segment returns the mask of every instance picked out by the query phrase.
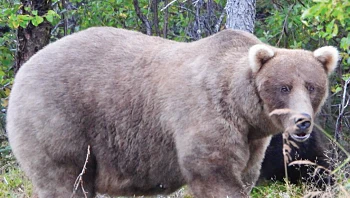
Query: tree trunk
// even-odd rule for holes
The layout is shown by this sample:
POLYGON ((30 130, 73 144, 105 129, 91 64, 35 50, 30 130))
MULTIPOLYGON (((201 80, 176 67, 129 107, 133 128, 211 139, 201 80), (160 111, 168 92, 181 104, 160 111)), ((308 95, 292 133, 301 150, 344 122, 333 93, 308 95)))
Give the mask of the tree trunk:
POLYGON ((256 0, 243 0, 245 1, 237 0, 227 0, 227 3, 225 8, 227 15, 226 24, 226 28, 237 29, 247 31, 251 33, 253 33, 254 29, 256 10, 256 0))
MULTIPOLYGON (((30 22, 26 28, 19 27, 17 35, 17 45, 16 62, 14 70, 15 74, 23 64, 33 55, 49 43, 51 29, 52 27, 48 21, 44 20, 43 22, 36 27, 30 22)), ((52 9, 51 0, 21 0, 23 6, 21 9, 23 14, 31 14, 26 11, 23 7, 29 7, 33 10, 37 10, 40 17, 46 14, 48 10, 52 9)))

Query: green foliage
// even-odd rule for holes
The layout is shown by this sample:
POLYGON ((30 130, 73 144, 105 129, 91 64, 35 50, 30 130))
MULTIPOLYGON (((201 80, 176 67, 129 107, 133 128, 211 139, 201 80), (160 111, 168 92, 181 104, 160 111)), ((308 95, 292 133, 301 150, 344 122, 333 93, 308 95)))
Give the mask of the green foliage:
MULTIPOLYGON (((30 24, 37 26, 42 23, 45 19, 52 23, 57 23, 60 17, 54 10, 50 10, 45 14, 43 16, 39 16, 37 10, 33 10, 29 7, 25 7, 24 9, 28 14, 20 14, 23 6, 20 1, 14 1, 0 0, 0 26, 4 28, 7 24, 12 30, 4 34, 0 35, 0 103, 0 130, 3 131, 5 126, 5 116, 4 112, 6 109, 11 86, 13 81, 14 73, 12 68, 15 63, 14 61, 15 57, 16 47, 16 29, 20 28, 26 28, 30 24)), ((1 147, 0 150, 1 153, 1 147)))
POLYGON ((346 0, 314 0, 315 3, 302 14, 301 18, 306 25, 313 30, 310 34, 312 37, 325 40, 327 44, 334 45, 338 46, 341 51, 342 60, 342 64, 344 69, 348 70, 350 66, 350 59, 349 55, 350 51, 350 1, 346 0))
MULTIPOLYGON (((10 92, 10 87, 11 87, 14 75, 12 68, 14 61, 15 54, 16 48, 16 44, 15 42, 16 36, 14 31, 9 31, 11 32, 0 34, 0 140, 5 127, 5 114, 4 112, 6 109, 10 92)), ((0 26, 4 27, 4 26, 12 24, 12 19, 15 15, 19 8, 19 5, 15 3, 9 3, 5 0, 0 0, 0 26)), ((0 147, 0 155, 5 148, 0 147)))
POLYGON ((275 5, 273 9, 267 5, 262 4, 266 9, 266 7, 271 11, 265 12, 266 18, 259 19, 256 24, 256 33, 261 39, 274 45, 291 48, 302 48, 312 50, 324 45, 330 45, 337 46, 341 51, 341 55, 343 58, 342 65, 345 69, 349 69, 350 59, 349 60, 350 32, 350 2, 347 0, 316 0, 312 1, 308 0, 303 2, 303 4, 295 2, 294 4, 290 4, 290 1, 280 1, 281 4, 275 5))
POLYGON ((291 5, 289 1, 285 1, 281 0, 277 5, 271 4, 261 3, 260 7, 257 9, 267 9, 263 11, 263 18, 259 18, 256 22, 256 27, 255 34, 262 40, 272 45, 289 48, 298 48, 311 49, 316 48, 318 43, 314 39, 310 37, 309 31, 310 31, 302 21, 300 17, 305 9, 304 5, 307 7, 311 2, 309 1, 303 1, 305 5, 295 2, 291 5))
POLYGON ((285 183, 279 182, 267 182, 263 184, 255 187, 254 187, 252 191, 250 196, 253 198, 285 198, 289 197, 298 198, 302 198, 305 190, 303 187, 304 186, 289 185, 289 189, 287 191, 287 187, 285 183))
POLYGON ((33 191, 33 187, 31 183, 21 170, 14 168, 16 169, 10 168, 12 169, 9 169, 5 172, 0 174, 0 197, 22 197, 27 198, 32 197, 33 191))
POLYGON ((38 15, 38 11, 37 10, 33 10, 32 11, 30 7, 25 7, 24 10, 31 14, 18 14, 21 8, 22 8, 22 4, 20 3, 14 3, 11 7, 7 8, 4 8, 3 10, 5 17, 7 14, 8 18, 7 23, 13 29, 17 29, 19 26, 23 28, 26 28, 30 22, 33 26, 37 26, 43 22, 45 17, 50 23, 54 23, 54 19, 56 18, 60 18, 60 17, 55 11, 51 10, 48 11, 45 15, 41 16, 38 15))
MULTIPOLYGON (((187 41, 196 40, 200 37, 205 37, 215 32, 208 33, 209 29, 214 29, 214 26, 226 3, 226 0, 215 0, 213 3, 215 9, 211 9, 209 14, 209 12, 204 5, 200 7, 201 19, 207 20, 205 28, 204 24, 200 24, 199 32, 192 29, 198 29, 195 19, 195 5, 189 1, 176 1, 167 8, 169 9, 164 9, 167 4, 163 1, 158 1, 157 10, 154 9, 148 0, 138 0, 141 13, 146 18, 150 24, 152 29, 152 35, 156 35, 179 41, 187 41), (165 27, 165 21, 167 15, 167 27, 165 27), (164 29, 167 28, 166 35, 164 35, 164 29)), ((106 1, 99 1, 95 0, 89 1, 83 4, 80 4, 81 0, 75 0, 71 2, 78 8, 69 12, 69 17, 76 17, 78 20, 76 30, 80 30, 95 26, 110 26, 144 32, 146 33, 145 26, 140 18, 138 17, 134 7, 133 1, 110 0, 106 1)))
MULTIPOLYGON (((138 29, 137 24, 137 20, 136 13, 133 6, 133 1, 109 0, 107 1, 89 1, 78 8, 78 9, 71 12, 72 15, 76 15, 79 19, 79 29, 85 29, 89 27, 96 26, 111 26, 120 28, 133 29, 138 29)), ((147 8, 148 1, 141 1, 142 11, 144 12, 148 11, 144 8, 147 8)), ((76 0, 71 3, 80 3, 80 0, 76 0)))

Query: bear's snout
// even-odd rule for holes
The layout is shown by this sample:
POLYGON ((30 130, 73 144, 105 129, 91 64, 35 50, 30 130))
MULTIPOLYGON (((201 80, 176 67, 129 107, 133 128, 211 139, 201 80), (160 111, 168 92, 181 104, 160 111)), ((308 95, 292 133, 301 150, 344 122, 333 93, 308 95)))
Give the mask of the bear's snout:
POLYGON ((300 114, 303 116, 296 118, 295 119, 295 123, 299 130, 302 131, 306 131, 311 125, 311 116, 305 113, 300 114))
POLYGON ((306 113, 301 113, 299 116, 295 117, 294 121, 295 123, 296 129, 292 134, 291 132, 291 137, 295 140, 299 142, 302 142, 307 140, 310 136, 310 134, 312 130, 312 119, 310 115, 306 113))

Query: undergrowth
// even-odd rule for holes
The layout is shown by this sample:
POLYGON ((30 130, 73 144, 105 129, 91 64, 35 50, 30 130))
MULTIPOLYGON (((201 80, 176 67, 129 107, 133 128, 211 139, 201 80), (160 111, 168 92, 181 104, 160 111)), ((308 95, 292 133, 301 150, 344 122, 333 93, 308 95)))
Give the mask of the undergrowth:
MULTIPOLYGON (((287 192, 287 185, 282 182, 266 182, 254 188, 251 193, 251 198, 309 198, 313 197, 332 198, 346 198, 350 197, 350 179, 346 179, 343 174, 338 177, 336 182, 338 182, 333 186, 328 188, 324 191, 320 191, 315 187, 309 184, 302 184, 298 185, 290 184, 289 189, 287 192)), ((30 198, 33 194, 33 187, 30 181, 18 167, 19 166, 11 166, 1 170, 0 179, 0 198, 30 198)), ((152 198, 193 198, 190 194, 188 189, 185 187, 169 196, 155 196, 152 198)), ((98 195, 97 198, 111 198, 111 197, 102 195, 98 195)))
POLYGON ((33 191, 33 187, 30 181, 29 180, 20 169, 15 167, 12 167, 5 170, 4 169, 0 175, 0 197, 5 198, 9 197, 10 198, 28 198, 32 196, 33 191))
MULTIPOLYGON (((337 170, 333 176, 335 184, 331 186, 329 185, 322 191, 321 191, 311 183, 305 183, 298 185, 290 184, 288 185, 283 182, 272 182, 270 181, 261 183, 253 189, 250 196, 253 198, 309 198, 313 197, 326 198, 350 198, 350 164, 346 163, 344 166, 344 161, 348 156, 343 154, 337 149, 337 145, 332 145, 333 148, 326 153, 325 154, 330 161, 329 162, 332 166, 332 168, 337 170)), ((1 148, 5 148, 0 153, 0 198, 28 198, 33 196, 33 187, 31 183, 24 173, 18 166, 11 151, 6 149, 8 145, 8 142, 1 142, 1 148)), ((190 193, 188 188, 184 187, 176 192, 169 196, 155 196, 151 198, 193 198, 190 193)), ((98 195, 97 198, 111 198, 113 197, 102 195, 98 195)), ((312 170, 309 174, 315 174, 312 170)), ((318 175, 320 179, 323 176, 318 175)))

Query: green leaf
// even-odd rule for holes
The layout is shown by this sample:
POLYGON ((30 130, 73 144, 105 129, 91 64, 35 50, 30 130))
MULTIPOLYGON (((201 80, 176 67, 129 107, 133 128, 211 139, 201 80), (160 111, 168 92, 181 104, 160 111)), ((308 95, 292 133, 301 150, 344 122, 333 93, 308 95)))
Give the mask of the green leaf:
POLYGON ((17 20, 16 21, 12 21, 12 25, 16 30, 19 26, 19 24, 17 20))
POLYGON ((50 22, 51 23, 53 23, 53 18, 54 20, 53 15, 49 15, 49 14, 45 16, 46 20, 50 22))
POLYGON ((40 24, 44 21, 43 17, 39 16, 35 16, 31 21, 34 26, 38 26, 40 24))
POLYGON ((38 14, 38 10, 33 10, 31 13, 35 16, 39 15, 38 14))
POLYGON ((346 81, 350 78, 350 74, 346 74, 345 75, 344 74, 342 78, 345 82, 346 81))
POLYGON ((338 26, 339 25, 335 24, 334 25, 332 36, 334 37, 338 35, 338 26))
POLYGON ((343 37, 340 42, 340 48, 344 50, 349 50, 350 44, 350 33, 349 33, 348 37, 343 37))
POLYGON ((335 20, 334 18, 327 26, 326 24, 326 32, 329 34, 331 34, 334 24, 335 20))
POLYGON ((49 15, 54 15, 52 16, 58 15, 55 11, 51 10, 50 10, 46 13, 49 15))
POLYGON ((342 91, 342 87, 338 86, 333 90, 331 90, 335 93, 339 93, 338 92, 342 91))
POLYGON ((28 26, 29 22, 30 21, 22 21, 18 24, 23 28, 26 28, 28 26))
POLYGON ((31 10, 31 7, 29 5, 28 7, 24 7, 24 10, 28 12, 32 11, 31 10))
POLYGON ((29 21, 33 18, 29 15, 18 15, 17 18, 20 20, 29 21))

